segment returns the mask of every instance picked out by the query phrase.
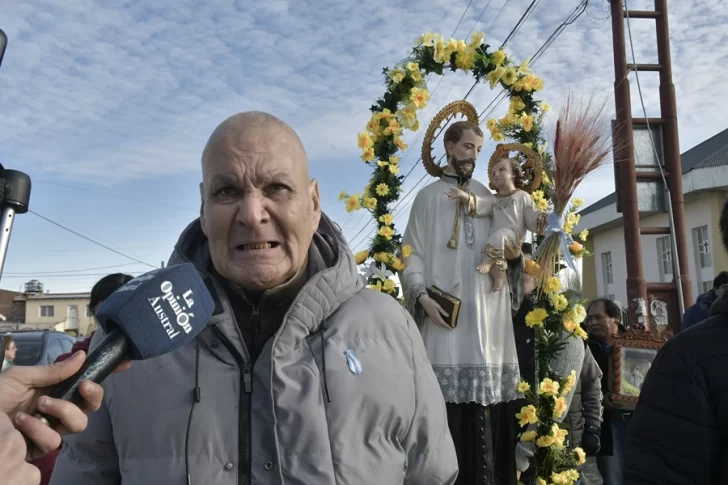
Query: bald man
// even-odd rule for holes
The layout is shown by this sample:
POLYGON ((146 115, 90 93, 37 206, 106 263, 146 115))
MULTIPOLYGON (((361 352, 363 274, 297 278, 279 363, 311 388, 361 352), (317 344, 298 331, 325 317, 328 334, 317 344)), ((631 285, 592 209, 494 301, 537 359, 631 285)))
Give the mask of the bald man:
MULTIPOLYGON (((51 482, 55 485, 113 485, 254 484, 438 485, 455 483, 458 464, 448 428, 444 401, 414 322, 394 299, 364 287, 351 252, 338 228, 321 212, 318 183, 310 178, 306 153, 296 133, 282 121, 266 113, 250 112, 232 116, 215 129, 202 154, 201 217, 190 224, 180 237, 169 264, 194 262, 217 301, 216 310, 206 329, 189 346, 154 360, 137 363, 130 371, 106 379, 102 409, 89 417, 88 431, 65 442, 51 482)), ((92 346, 102 338, 98 331, 92 346)))

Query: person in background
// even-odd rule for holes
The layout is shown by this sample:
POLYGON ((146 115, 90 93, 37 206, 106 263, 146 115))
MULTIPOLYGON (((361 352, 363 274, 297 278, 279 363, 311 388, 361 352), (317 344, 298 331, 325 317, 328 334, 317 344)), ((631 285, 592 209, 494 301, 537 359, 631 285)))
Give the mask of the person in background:
MULTIPOLYGON (((587 441, 593 441, 593 435, 599 434, 599 451, 596 458, 599 471, 602 476, 604 485, 621 485, 625 443, 627 428, 633 412, 620 409, 614 406, 607 393, 603 398, 603 425, 599 431, 592 422, 587 425, 587 441)), ((601 389, 605 391, 609 389, 609 358, 612 352, 612 347, 609 343, 609 339, 615 335, 621 334, 624 330, 622 323, 622 311, 616 303, 608 299, 603 298, 591 301, 587 309, 586 325, 589 336, 588 346, 602 373, 601 389)))
MULTIPOLYGON (((121 273, 114 273, 106 276, 99 280, 92 288, 90 296, 89 306, 91 313, 95 316, 107 298, 119 288, 134 278, 133 276, 121 273)), ((50 480, 57 457, 60 451, 60 446, 59 448, 33 462, 33 464, 41 471, 41 478, 40 485, 48 485, 50 480)), ((88 353, 90 345, 94 332, 82 341, 75 343, 70 353, 60 355, 56 360, 57 363, 68 359, 77 352, 81 350, 88 353)))
POLYGON ((8 335, 3 336, 4 346, 5 353, 2 362, 2 367, 0 368, 0 372, 4 371, 12 367, 17 351, 17 346, 12 336, 8 335))
POLYGON ((721 297, 728 285, 728 271, 721 271, 715 278, 713 282, 713 288, 706 293, 700 295, 695 303, 686 310, 682 318, 681 332, 696 324, 701 322, 709 317, 712 304, 721 297))
MULTIPOLYGON (((728 483, 728 374, 725 369, 728 357, 728 292, 723 292, 711 307, 709 318, 668 340, 657 355, 645 379, 628 433, 624 467, 624 485, 711 485, 728 483)), ((723 245, 728 251, 728 200, 721 213, 719 224, 723 245)))

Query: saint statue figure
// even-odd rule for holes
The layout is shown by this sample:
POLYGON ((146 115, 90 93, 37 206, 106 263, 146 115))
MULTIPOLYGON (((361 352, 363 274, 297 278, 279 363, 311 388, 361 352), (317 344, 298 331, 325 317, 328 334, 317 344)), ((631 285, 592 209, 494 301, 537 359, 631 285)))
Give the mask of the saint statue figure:
POLYGON ((520 380, 512 317, 522 301, 523 259, 519 256, 522 241, 505 238, 504 259, 518 258, 518 264, 505 264, 508 284, 492 292, 493 278, 476 270, 483 260, 482 250, 489 244, 492 217, 475 217, 475 212, 459 199, 450 200, 444 195, 455 187, 474 195, 480 203, 497 203, 496 197, 486 186, 471 178, 483 143, 483 131, 478 127, 477 112, 467 101, 450 104, 435 117, 426 135, 423 156, 425 167, 437 180, 420 190, 413 203, 402 243, 411 246, 412 250, 400 275, 407 308, 419 326, 429 358, 446 402, 449 425, 457 453, 460 472, 456 485, 516 485, 515 451, 517 443, 516 412, 517 386, 520 380), (452 123, 443 134, 448 165, 440 167, 431 159, 431 146, 434 133, 444 119, 455 113, 463 113, 469 119, 452 123), (443 293, 446 301, 459 301, 456 321, 444 308, 443 293))

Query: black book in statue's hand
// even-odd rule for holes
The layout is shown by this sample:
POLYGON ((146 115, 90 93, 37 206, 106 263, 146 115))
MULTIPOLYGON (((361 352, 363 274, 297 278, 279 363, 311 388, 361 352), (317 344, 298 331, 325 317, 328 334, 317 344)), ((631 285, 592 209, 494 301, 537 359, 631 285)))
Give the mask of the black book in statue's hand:
POLYGON ((447 293, 433 285, 427 289, 428 296, 438 303, 449 316, 443 318, 448 325, 452 328, 456 328, 461 302, 459 299, 447 293))

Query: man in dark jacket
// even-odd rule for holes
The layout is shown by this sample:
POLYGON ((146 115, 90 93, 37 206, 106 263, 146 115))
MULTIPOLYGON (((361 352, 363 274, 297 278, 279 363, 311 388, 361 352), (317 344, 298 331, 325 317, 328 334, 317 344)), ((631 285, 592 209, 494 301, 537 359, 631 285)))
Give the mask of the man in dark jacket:
POLYGON ((713 287, 710 291, 699 296, 696 302, 686 310, 682 320, 682 325, 681 330, 685 330, 690 327, 710 317, 710 309, 713 303, 718 300, 728 286, 728 271, 722 271, 716 277, 713 282, 713 287))
MULTIPOLYGON (((645 380, 634 416, 629 428, 625 456, 624 485, 708 485, 728 483, 728 375, 725 371, 728 357, 728 293, 724 292, 711 308, 710 317, 699 325, 679 334, 666 343, 656 358, 645 380)), ((728 200, 723 208, 720 220, 720 228, 723 244, 728 250, 728 200)))

